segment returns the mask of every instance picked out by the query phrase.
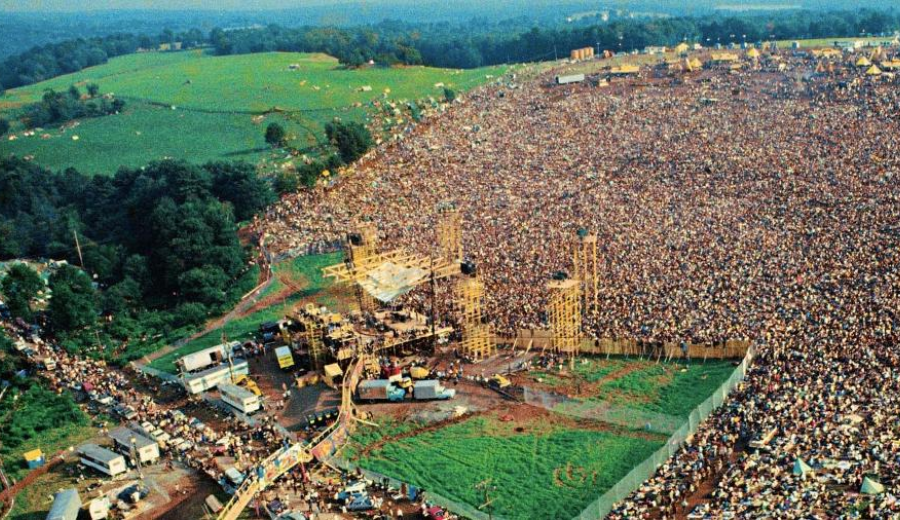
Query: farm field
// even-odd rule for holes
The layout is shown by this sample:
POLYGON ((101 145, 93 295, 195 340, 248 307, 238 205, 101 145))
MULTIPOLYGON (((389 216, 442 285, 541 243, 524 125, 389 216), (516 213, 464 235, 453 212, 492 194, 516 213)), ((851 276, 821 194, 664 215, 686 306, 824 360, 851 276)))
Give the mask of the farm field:
POLYGON ((112 174, 122 165, 136 167, 168 156, 198 162, 220 159, 253 161, 278 160, 264 142, 263 135, 266 124, 277 121, 287 127, 291 145, 311 152, 324 138, 324 124, 336 117, 346 120, 366 121, 374 109, 373 101, 409 101, 443 97, 443 89, 434 85, 442 84, 462 92, 505 72, 503 66, 462 71, 421 67, 342 69, 335 59, 322 54, 272 53, 216 57, 197 51, 179 53, 151 53, 130 55, 112 59, 109 63, 33 85, 8 91, 0 100, 0 114, 13 119, 24 104, 38 101, 46 89, 64 90, 73 84, 83 89, 89 82, 98 84, 102 93, 112 93, 126 101, 125 111, 117 115, 79 121, 75 128, 47 128, 29 138, 20 134, 16 141, 0 140, 0 152, 32 157, 36 162, 52 169, 72 167, 91 174, 112 174))
POLYGON ((665 436, 608 427, 598 423, 578 423, 547 412, 534 410, 532 416, 506 422, 497 413, 476 416, 448 427, 411 436, 407 433, 396 440, 380 437, 405 432, 407 428, 362 429, 354 440, 363 444, 377 443, 371 451, 354 448, 358 464, 365 468, 397 478, 457 501, 476 507, 483 502, 483 493, 474 486, 489 477, 499 491, 493 495, 495 516, 511 519, 571 519, 628 473, 634 467, 665 443, 665 436))
POLYGON ((177 370, 174 363, 180 357, 221 343, 223 333, 231 340, 245 341, 252 338, 258 330, 260 323, 281 319, 297 304, 303 302, 313 302, 333 308, 340 304, 334 291, 326 290, 332 286, 332 282, 322 277, 321 268, 338 263, 343 259, 343 253, 338 253, 304 256, 275 265, 272 270, 276 278, 272 285, 264 291, 260 300, 249 313, 235 317, 227 322, 224 327, 213 330, 175 350, 154 360, 149 365, 153 368, 175 374, 177 370))

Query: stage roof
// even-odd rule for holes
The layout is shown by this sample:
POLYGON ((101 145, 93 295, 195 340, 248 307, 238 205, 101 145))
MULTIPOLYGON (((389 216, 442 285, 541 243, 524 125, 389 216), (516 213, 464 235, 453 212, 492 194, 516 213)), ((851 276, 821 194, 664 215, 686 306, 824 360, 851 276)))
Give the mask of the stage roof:
POLYGON ((371 296, 384 303, 390 302, 398 297, 408 293, 428 276, 428 272, 419 268, 401 266, 388 261, 383 263, 369 272, 359 283, 371 296))

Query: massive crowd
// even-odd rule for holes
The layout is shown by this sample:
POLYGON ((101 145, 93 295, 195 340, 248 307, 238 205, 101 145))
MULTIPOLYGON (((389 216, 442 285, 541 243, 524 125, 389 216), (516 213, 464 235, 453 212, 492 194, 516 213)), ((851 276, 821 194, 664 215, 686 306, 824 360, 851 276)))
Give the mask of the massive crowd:
POLYGON ((714 490, 700 502, 700 518, 832 518, 841 517, 898 518, 900 506, 894 497, 900 488, 900 358, 898 348, 900 206, 898 189, 900 88, 894 78, 870 78, 849 66, 839 67, 832 77, 814 75, 815 62, 786 56, 784 70, 705 71, 686 80, 633 80, 628 88, 548 87, 539 80, 480 89, 435 123, 424 125, 330 188, 288 196, 256 225, 267 233, 275 251, 333 242, 364 221, 376 222, 386 246, 403 246, 427 255, 433 244, 438 205, 453 204, 464 213, 464 251, 478 266, 488 291, 488 316, 502 333, 543 324, 547 280, 557 271, 571 271, 571 248, 580 229, 596 234, 600 245, 600 306, 587 314, 586 330, 595 336, 674 341, 753 340, 760 353, 742 389, 711 417, 685 447, 615 511, 614 518, 670 518, 696 502, 692 496, 703 481, 714 481, 714 490), (870 500, 856 495, 866 474, 885 485, 888 491, 870 500), (775 430, 765 449, 749 449, 748 442, 775 430), (793 475, 798 458, 813 467, 812 474, 793 475))

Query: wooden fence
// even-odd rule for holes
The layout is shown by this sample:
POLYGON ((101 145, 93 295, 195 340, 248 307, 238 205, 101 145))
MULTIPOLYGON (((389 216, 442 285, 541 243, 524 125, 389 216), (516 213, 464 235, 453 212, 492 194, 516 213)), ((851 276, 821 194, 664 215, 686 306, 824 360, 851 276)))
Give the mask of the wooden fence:
MULTIPOLYGON (((630 339, 601 339, 597 340, 585 339, 579 347, 579 354, 588 355, 614 355, 659 358, 683 358, 687 356, 693 359, 742 359, 746 355, 751 343, 745 340, 732 340, 710 343, 693 343, 685 345, 681 343, 671 342, 655 342, 630 339)), ((552 346, 552 334, 549 330, 533 329, 520 329, 513 343, 515 348, 548 349, 552 346)))

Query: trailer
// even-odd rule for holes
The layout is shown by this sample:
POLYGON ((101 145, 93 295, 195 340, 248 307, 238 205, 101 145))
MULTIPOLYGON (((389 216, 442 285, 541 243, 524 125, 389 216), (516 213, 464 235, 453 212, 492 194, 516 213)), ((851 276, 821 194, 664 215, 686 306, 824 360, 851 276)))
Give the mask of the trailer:
POLYGON ((191 394, 198 394, 215 388, 220 384, 232 381, 236 376, 249 374, 249 366, 246 360, 240 359, 234 359, 231 364, 225 363, 207 369, 195 374, 188 375, 182 379, 183 387, 191 394))
POLYGON ((245 414, 250 414, 261 409, 260 397, 248 390, 232 384, 221 384, 219 387, 222 401, 241 412, 245 414))
POLYGON ((415 382, 413 389, 413 395, 415 400, 443 400, 452 399, 456 393, 456 389, 448 389, 441 385, 438 380, 425 380, 415 382))
POLYGON ((114 477, 127 471, 127 467, 124 456, 95 444, 89 443, 78 448, 79 461, 86 466, 93 468, 109 476, 114 477))
POLYGON ((295 363, 290 347, 286 346, 280 346, 275 349, 275 353, 280 369, 288 369, 294 366, 295 363))
POLYGON ((71 488, 59 492, 55 496, 46 520, 77 520, 82 503, 79 495, 76 489, 71 488))
POLYGON ((235 341, 229 343, 221 344, 193 353, 184 356, 177 360, 176 364, 182 371, 190 373, 200 370, 204 370, 210 367, 222 364, 233 353, 234 349, 240 346, 240 342, 235 341))
POLYGON ((160 458, 159 444, 155 441, 133 430, 126 427, 119 427, 109 432, 109 437, 113 440, 118 451, 122 453, 130 456, 133 449, 140 464, 155 464, 160 458))
POLYGON ((559 75, 555 76, 555 83, 558 85, 562 85, 578 83, 585 81, 585 74, 574 74, 572 75, 559 75))
POLYGON ((389 380, 382 379, 378 380, 368 380, 360 382, 357 388, 357 396, 359 400, 368 401, 388 401, 395 402, 404 400, 406 392, 402 389, 397 387, 389 380))

